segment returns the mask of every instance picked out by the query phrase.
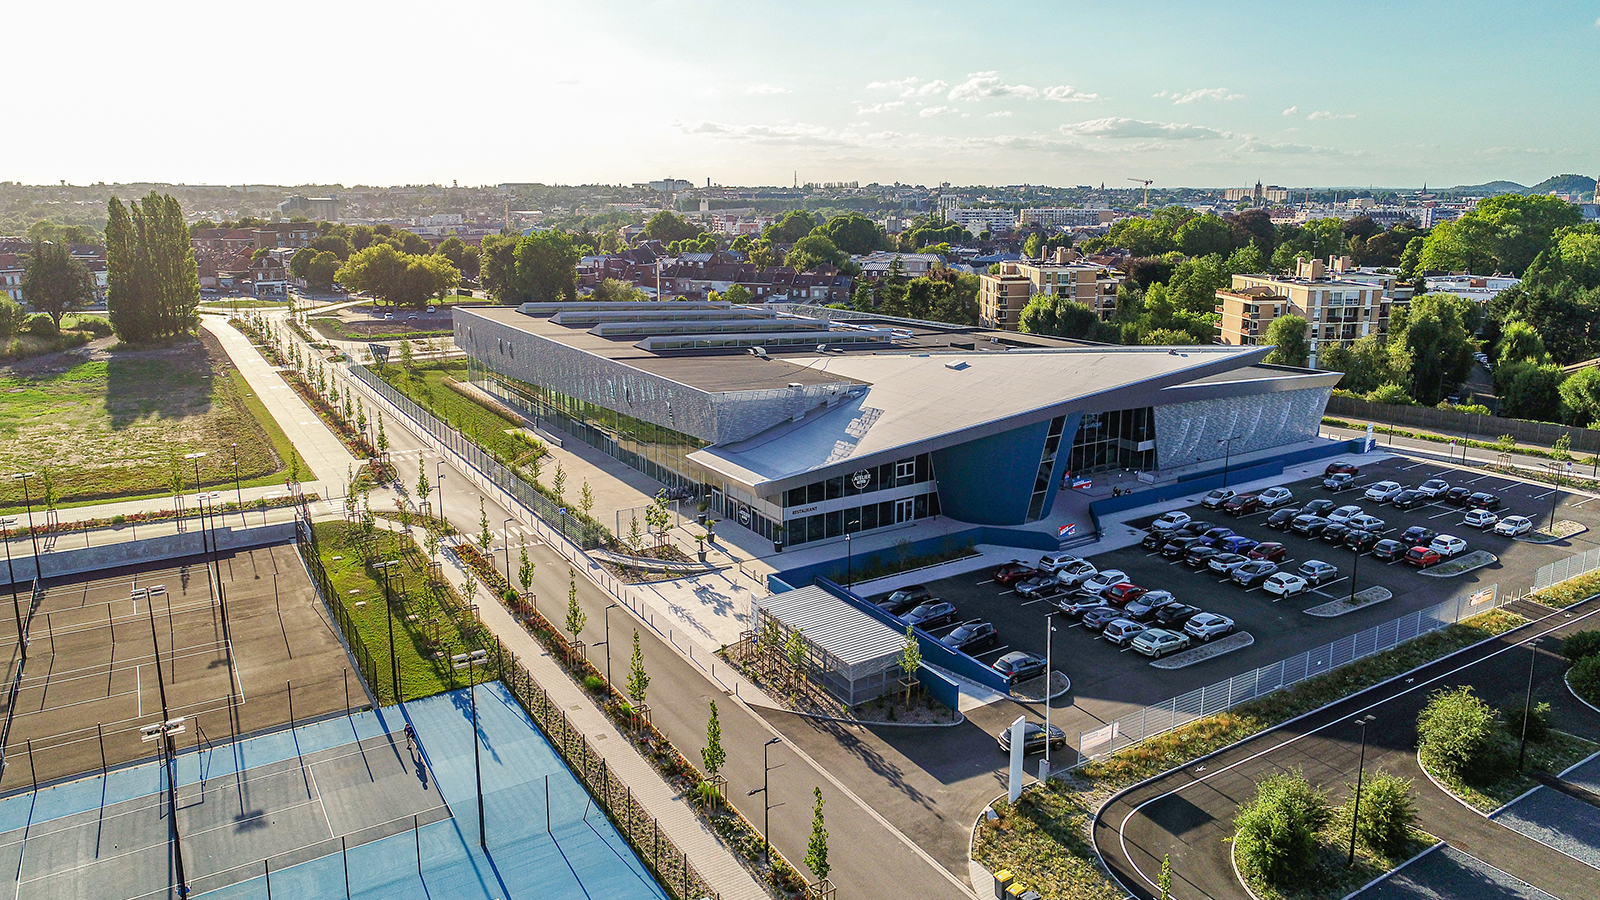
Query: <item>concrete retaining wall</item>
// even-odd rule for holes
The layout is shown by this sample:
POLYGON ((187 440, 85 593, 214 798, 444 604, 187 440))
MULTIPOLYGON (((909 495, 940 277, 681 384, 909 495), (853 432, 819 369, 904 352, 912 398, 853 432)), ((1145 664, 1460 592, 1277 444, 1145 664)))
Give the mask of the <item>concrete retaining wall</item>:
MULTIPOLYGON (((46 579, 69 575, 77 575, 121 567, 201 555, 205 553, 201 531, 194 522, 191 531, 142 539, 109 542, 93 546, 48 551, 42 554, 43 572, 46 579)), ((216 549, 227 551, 286 542, 294 540, 295 527, 292 521, 245 527, 217 526, 209 532, 216 538, 216 549)), ((13 542, 11 568, 18 584, 30 583, 36 575, 31 550, 19 555, 16 550, 30 546, 25 542, 13 542)), ((121 528, 91 532, 91 541, 95 535, 115 535, 121 528)), ((0 568, 0 577, 7 577, 7 571, 0 568)))

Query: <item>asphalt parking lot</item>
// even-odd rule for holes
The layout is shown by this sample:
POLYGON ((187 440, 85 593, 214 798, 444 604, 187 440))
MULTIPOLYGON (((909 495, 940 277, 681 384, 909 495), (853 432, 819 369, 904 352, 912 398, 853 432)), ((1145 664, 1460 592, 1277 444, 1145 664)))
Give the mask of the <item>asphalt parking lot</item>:
MULTIPOLYGON (((1497 564, 1455 577, 1430 577, 1401 562, 1387 563, 1328 542, 1266 527, 1267 511, 1239 517, 1200 507, 1199 495, 1174 502, 1165 510, 1180 510, 1258 541, 1280 541, 1289 551, 1279 570, 1294 572, 1305 560, 1318 559, 1337 567, 1339 575, 1307 593, 1280 600, 1258 588, 1247 590, 1210 571, 1194 569, 1137 545, 1088 557, 1099 569, 1121 568, 1137 586, 1170 591, 1181 601, 1229 617, 1256 638, 1253 646, 1178 670, 1153 669, 1145 656, 1109 643, 1071 619, 1058 616, 1051 655, 1053 666, 1073 679, 1072 702, 1102 720, 1272 662, 1495 583, 1503 593, 1528 589, 1538 566, 1593 548, 1600 529, 1600 500, 1482 472, 1394 456, 1365 466, 1352 486, 1336 493, 1325 490, 1318 478, 1284 483, 1294 492, 1293 508, 1322 497, 1355 506, 1386 521, 1383 537, 1395 537, 1413 524, 1466 539, 1469 551, 1485 549, 1499 557, 1497 564), (1553 498, 1560 518, 1582 522, 1592 531, 1544 546, 1462 526, 1467 509, 1436 501, 1406 511, 1363 499, 1362 494, 1374 481, 1393 480, 1411 488, 1433 477, 1501 496, 1500 516, 1526 514, 1540 528, 1548 522, 1553 498), (1351 595, 1353 573, 1355 591, 1379 584, 1394 593, 1392 598, 1335 618, 1307 616, 1302 610, 1351 595)), ((1025 600, 983 571, 927 583, 934 595, 955 605, 961 622, 988 621, 998 627, 998 646, 974 655, 986 664, 1015 649, 1045 655, 1046 614, 1055 608, 1046 600, 1025 600)), ((1155 512, 1128 524, 1141 528, 1157 517, 1155 512)))

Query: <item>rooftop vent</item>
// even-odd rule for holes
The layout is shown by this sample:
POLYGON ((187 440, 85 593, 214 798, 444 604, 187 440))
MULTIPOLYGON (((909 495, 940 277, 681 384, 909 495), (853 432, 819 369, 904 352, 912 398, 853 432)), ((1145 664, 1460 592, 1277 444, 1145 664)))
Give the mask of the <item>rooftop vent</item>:
POLYGON ((945 364, 945 368, 957 371, 961 371, 971 367, 966 361, 958 361, 956 362, 948 362, 945 364))
POLYGON ((751 355, 764 359, 769 359, 766 349, 762 346, 752 346, 749 351, 751 355))
POLYGON ((790 382, 787 386, 792 389, 803 389, 804 384, 799 382, 790 382))

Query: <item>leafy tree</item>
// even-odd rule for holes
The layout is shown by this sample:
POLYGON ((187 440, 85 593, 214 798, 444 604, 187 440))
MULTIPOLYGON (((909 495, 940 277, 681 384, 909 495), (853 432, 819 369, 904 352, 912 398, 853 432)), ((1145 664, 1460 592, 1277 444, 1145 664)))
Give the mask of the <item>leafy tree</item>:
POLYGON ((644 232, 645 237, 665 243, 696 238, 703 232, 700 228, 671 211, 663 210, 655 215, 647 222, 644 232))
POLYGON ((521 543, 518 573, 518 580, 525 595, 530 592, 536 568, 535 564, 530 560, 527 550, 526 540, 521 543))
POLYGON ((467 244, 458 237, 450 236, 435 249, 434 253, 447 259, 465 277, 476 277, 480 268, 477 248, 467 244))
POLYGON ((820 229, 835 245, 839 250, 852 255, 861 255, 887 248, 887 239, 882 229, 876 222, 859 215, 849 214, 830 219, 820 229))
POLYGON ((1194 345, 1196 341, 1189 331, 1166 328, 1156 328, 1144 332, 1138 336, 1138 344, 1148 346, 1177 346, 1194 345))
POLYGON ((1254 246, 1268 259, 1276 248, 1277 231, 1268 211, 1259 209, 1253 209, 1241 212, 1227 219, 1233 238, 1232 242, 1235 247, 1254 246))
POLYGON ((1600 368, 1587 367, 1566 378, 1559 387, 1563 418, 1567 423, 1592 428, 1600 426, 1600 368))
POLYGON ((1577 207, 1554 196, 1505 194, 1485 199, 1458 220, 1437 225, 1428 236, 1421 251, 1420 264, 1426 269, 1468 270, 1479 273, 1494 271, 1520 274, 1550 245, 1558 229, 1578 225, 1581 217, 1577 207))
POLYGON ((917 677, 922 665, 922 656, 919 643, 915 635, 913 626, 908 625, 906 631, 906 640, 899 658, 899 662, 903 675, 907 682, 906 705, 910 706, 910 682, 917 677))
POLYGON ((480 281, 490 298, 501 304, 515 305, 529 301, 516 277, 516 254, 517 239, 509 236, 490 235, 481 240, 479 254, 480 281))
POLYGON ((20 331, 25 320, 26 314, 20 304, 13 300, 8 296, 0 295, 0 339, 9 339, 20 331))
POLYGON ((141 201, 132 201, 125 206, 114 196, 108 203, 106 238, 107 254, 108 310, 113 328, 122 339, 133 344, 192 332, 198 322, 199 281, 189 232, 181 207, 173 197, 152 192, 141 201))
MULTIPOLYGON (((1488 314, 1492 323, 1504 324, 1514 320, 1521 320, 1531 326, 1541 338, 1554 361, 1565 366, 1600 356, 1600 288, 1584 289, 1571 279, 1554 284, 1522 284, 1504 291, 1488 304, 1488 314)), ((1485 332, 1494 339, 1495 327, 1491 325, 1485 332)))
POLYGON ((1228 223, 1218 216, 1208 214, 1196 217, 1186 222, 1175 232, 1173 239, 1178 249, 1192 257, 1216 254, 1226 255, 1233 250, 1233 235, 1228 223))
POLYGON ((1575 663, 1589 657, 1600 655, 1600 630, 1589 629, 1569 633, 1562 638, 1561 654, 1567 659, 1575 663))
POLYGON ((792 249, 785 257, 785 265, 800 271, 809 271, 825 265, 839 267, 848 262, 848 254, 838 248, 829 237, 821 233, 814 232, 797 240, 792 249))
POLYGON ((336 279, 347 288, 369 293, 383 301, 396 305, 421 309, 430 300, 443 297, 454 290, 459 281, 459 273, 446 258, 430 254, 416 254, 401 252, 388 243, 378 243, 352 255, 336 272, 336 279))
POLYGON ((484 501, 480 496, 480 530, 477 541, 481 553, 488 554, 492 541, 492 536, 485 506, 484 501))
POLYGON ((1522 321, 1512 320, 1503 327, 1497 347, 1497 363, 1502 366, 1518 362, 1543 363, 1549 361, 1549 355, 1539 334, 1533 327, 1522 321))
POLYGON ((1263 342, 1274 346, 1274 350, 1265 357, 1264 361, 1268 363, 1291 366, 1304 367, 1309 363, 1309 347, 1306 335, 1308 324, 1303 317, 1296 315, 1285 315, 1274 319, 1269 325, 1263 342))
POLYGON ((566 619, 566 629, 571 635, 574 642, 579 640, 586 624, 587 618, 579 603, 574 570, 569 566, 569 582, 568 605, 566 619))
POLYGON ((84 264, 72 256, 67 246, 50 242, 36 241, 26 259, 21 285, 23 297, 35 311, 50 314, 58 329, 64 313, 82 307, 93 299, 93 278, 84 264))
POLYGON ((1491 781, 1500 774, 1506 761, 1497 744, 1499 723, 1494 710, 1477 696, 1469 685, 1453 689, 1435 691, 1417 721, 1419 757, 1423 763, 1444 775, 1477 781, 1491 781))
POLYGON ((1026 333, 1087 340, 1097 340, 1102 332, 1102 325, 1096 312, 1086 305, 1059 295, 1038 294, 1031 298, 1019 316, 1019 330, 1026 333))
POLYGON ((1272 885, 1291 885, 1314 869, 1319 844, 1318 834, 1333 818, 1324 795, 1313 787, 1298 769, 1287 773, 1267 776, 1259 782, 1256 798, 1240 806, 1235 818, 1234 847, 1240 866, 1272 885))
POLYGON ((1411 794, 1412 780, 1380 770, 1376 774, 1365 780, 1361 787, 1359 815, 1355 815, 1355 786, 1350 784, 1351 794, 1340 815, 1348 823, 1354 815, 1357 840, 1372 851, 1393 858, 1405 849, 1410 839, 1410 831, 1418 815, 1411 794))
POLYGON ((1408 307, 1400 309, 1391 314, 1389 343, 1403 351, 1409 358, 1411 369, 1412 396, 1424 404, 1431 405, 1453 390, 1469 373, 1473 365, 1474 344, 1467 323, 1467 300, 1447 294, 1429 294, 1414 299, 1408 307))
POLYGON ((707 775, 713 777, 718 775, 726 760, 726 753, 721 742, 721 731, 717 705, 713 699, 709 704, 709 716, 706 729, 706 745, 701 752, 703 767, 707 775))
POLYGON ((819 882, 826 881, 831 870, 831 866, 828 860, 828 835, 824 815, 824 801, 819 786, 814 786, 814 815, 812 829, 804 862, 819 882))
POLYGON ((817 226, 816 220, 809 212, 802 210, 795 210, 789 212, 779 221, 767 227, 764 231, 762 237, 772 244, 793 244, 812 232, 817 226))
POLYGON ((1562 406, 1561 384, 1565 376, 1561 366, 1522 361, 1496 367, 1494 375, 1496 387, 1501 399, 1500 414, 1512 417, 1540 421, 1557 421, 1560 417, 1562 406))
POLYGON ((642 289, 628 282, 617 279, 608 278, 601 281, 593 290, 589 299, 599 302, 635 302, 647 300, 648 296, 642 289))
POLYGON ((639 634, 636 628, 633 632, 633 647, 626 687, 626 692, 630 700, 635 707, 643 706, 646 701, 650 678, 644 666, 639 634))
POLYGON ((1172 229, 1163 221, 1133 217, 1119 220, 1111 225, 1106 236, 1091 239, 1084 244, 1086 252, 1095 252, 1112 247, 1119 247, 1128 250, 1134 257, 1155 256, 1177 249, 1172 229))
POLYGON ((517 240, 514 252, 514 282, 518 294, 533 302, 553 302, 559 300, 573 300, 576 296, 576 265, 579 259, 577 250, 569 236, 562 232, 552 230, 534 233, 517 240))
POLYGON ((1600 224, 1587 223, 1582 225, 1559 228, 1554 234, 1550 245, 1534 259, 1525 272, 1523 282, 1530 286, 1555 286, 1567 283, 1586 289, 1600 287, 1600 224))
POLYGON ((1365 399, 1374 402, 1396 405, 1415 405, 1414 399, 1408 394, 1402 386, 1393 382, 1389 382, 1379 386, 1366 394, 1365 399))

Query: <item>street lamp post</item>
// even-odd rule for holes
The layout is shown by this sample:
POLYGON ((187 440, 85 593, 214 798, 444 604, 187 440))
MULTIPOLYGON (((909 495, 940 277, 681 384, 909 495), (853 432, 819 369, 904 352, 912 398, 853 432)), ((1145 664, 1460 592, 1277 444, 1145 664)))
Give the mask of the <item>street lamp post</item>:
POLYGON ((609 642, 609 612, 613 609, 618 608, 618 604, 611 603, 605 607, 603 615, 605 628, 605 638, 602 642, 606 647, 606 678, 608 685, 613 685, 611 669, 611 652, 609 642))
POLYGON ((1360 752, 1358 764, 1358 779, 1354 796, 1354 806, 1352 814, 1351 836, 1347 861, 1347 867, 1353 865, 1357 824, 1359 820, 1359 808, 1364 768, 1364 757, 1367 726, 1375 720, 1375 716, 1368 714, 1352 721, 1361 726, 1361 737, 1360 752))
POLYGON ((853 587, 853 552, 852 533, 849 526, 860 524, 860 520, 853 520, 845 524, 845 535, 847 546, 847 578, 846 589, 853 587))
POLYGON ((20 607, 9 544, 9 521, 3 527, 3 531, 9 582, 11 587, 18 639, 23 660, 26 661, 27 642, 24 638, 23 628, 20 613, 20 607))
POLYGON ((435 491, 439 496, 439 502, 438 517, 442 524, 445 520, 445 515, 443 509, 443 483, 445 476, 442 472, 443 459, 436 461, 435 491))
POLYGON ((239 465, 238 460, 237 441, 231 444, 232 452, 232 461, 236 486, 236 503, 243 516, 242 497, 242 492, 240 484, 239 465))
POLYGON ((1561 483, 1561 462, 1551 462, 1547 464, 1554 478, 1555 487, 1551 494, 1552 503, 1548 526, 1552 534, 1554 533, 1561 483))
POLYGON ((1352 547, 1352 569, 1349 599, 1349 603, 1353 605, 1356 591, 1356 580, 1361 552, 1357 547, 1352 547))
POLYGON ((1237 435, 1217 440, 1217 443, 1221 443, 1225 445, 1225 462, 1222 487, 1226 489, 1228 481, 1229 470, 1231 462, 1231 442, 1242 436, 1237 435))
POLYGON ((763 757, 764 771, 762 787, 749 790, 746 796, 753 796, 758 793, 762 794, 764 804, 763 821, 764 859, 770 867, 770 852, 771 848, 770 833, 770 766, 768 753, 771 746, 779 743, 783 740, 779 737, 774 737, 765 742, 763 746, 763 757))
POLYGON ((35 568, 35 579, 42 579, 42 568, 40 563, 38 543, 31 512, 31 496, 28 489, 28 480, 37 474, 33 472, 13 474, 13 479, 22 481, 27 510, 29 534, 31 539, 35 568))
POLYGON ((399 564, 399 560, 390 560, 379 563, 374 563, 372 567, 379 570, 383 574, 384 584, 384 596, 388 626, 388 636, 389 652, 391 663, 391 673, 395 702, 399 703, 401 699, 398 683, 398 668, 395 647, 393 624, 394 612, 391 597, 389 575, 388 569, 399 564))
POLYGON ((480 743, 476 710, 475 691, 477 676, 470 670, 486 665, 488 661, 486 650, 479 649, 467 654, 458 654, 452 658, 453 667, 458 670, 467 669, 470 680, 470 687, 472 727, 474 736, 474 763, 478 813, 479 839, 480 847, 487 850, 484 805, 481 776, 480 743))
POLYGON ((1537 657, 1537 648, 1542 640, 1537 638, 1527 642, 1530 649, 1530 659, 1521 733, 1517 768, 1519 772, 1523 770, 1527 742, 1528 720, 1532 717, 1531 702, 1535 665, 1537 657))
POLYGON ((509 537, 509 523, 516 520, 512 517, 508 517, 504 519, 502 526, 502 533, 504 546, 505 566, 505 577, 508 585, 514 584, 509 555, 510 546, 509 537))
POLYGON ((1055 617, 1060 610, 1050 610, 1045 617, 1047 634, 1045 643, 1047 648, 1044 696, 1044 712, 1045 726, 1044 735, 1045 745, 1044 756, 1046 773, 1050 770, 1051 727, 1050 704, 1052 661, 1052 638, 1055 631, 1055 617))
POLYGON ((163 755, 163 767, 166 775, 168 808, 169 838, 173 847, 178 896, 182 900, 189 893, 176 817, 177 802, 176 797, 175 773, 173 764, 175 752, 173 737, 185 731, 184 717, 172 718, 169 709, 159 655, 159 644, 154 616, 154 604, 147 601, 147 610, 152 637, 152 645, 160 699, 162 707, 162 722, 141 727, 141 739, 144 743, 160 739, 163 755))

